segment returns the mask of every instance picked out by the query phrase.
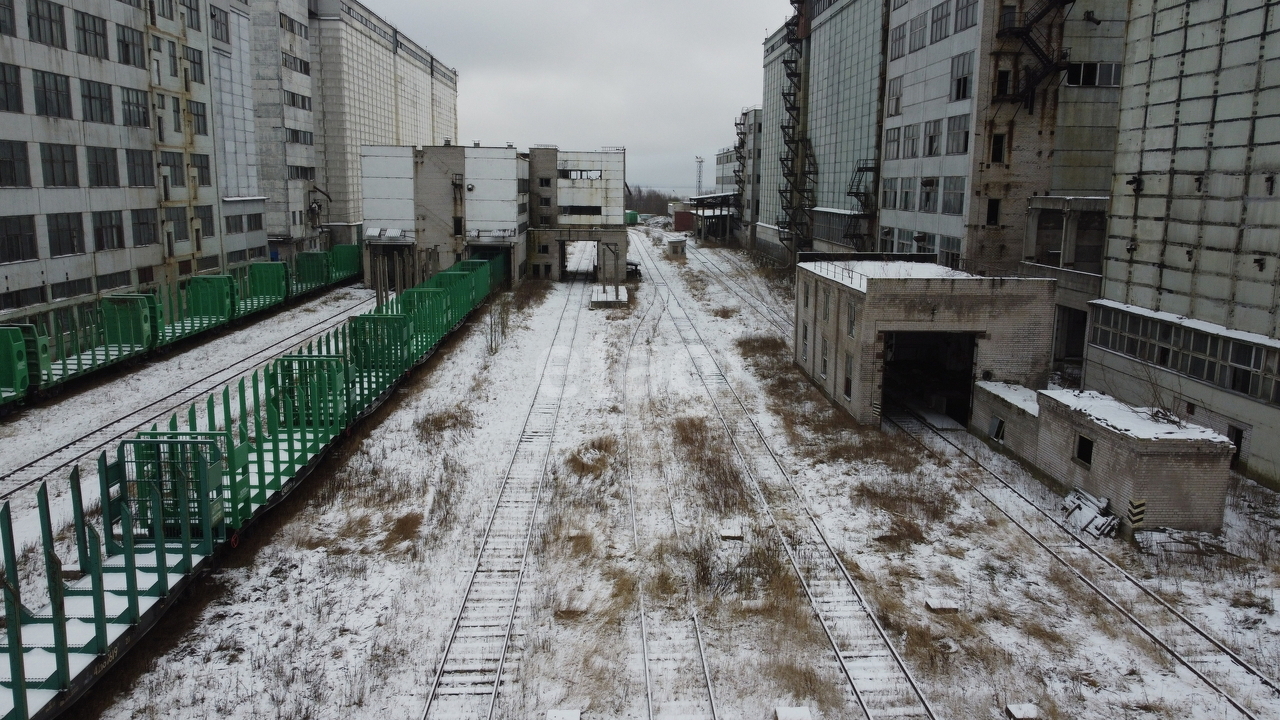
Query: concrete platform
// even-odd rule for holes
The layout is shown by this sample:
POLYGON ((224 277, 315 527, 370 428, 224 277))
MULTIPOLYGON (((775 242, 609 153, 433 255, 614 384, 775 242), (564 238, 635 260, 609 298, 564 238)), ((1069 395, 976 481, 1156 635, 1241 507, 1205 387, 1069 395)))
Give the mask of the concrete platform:
POLYGON ((629 293, 627 288, 619 286, 610 285, 593 287, 590 305, 591 309, 606 308, 614 308, 627 307, 629 300, 629 293))

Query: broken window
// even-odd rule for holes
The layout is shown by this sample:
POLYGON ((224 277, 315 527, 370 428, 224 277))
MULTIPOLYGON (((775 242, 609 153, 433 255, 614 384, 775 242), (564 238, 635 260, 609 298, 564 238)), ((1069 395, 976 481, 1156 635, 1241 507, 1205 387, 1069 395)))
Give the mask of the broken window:
POLYGON ((826 337, 824 335, 821 339, 821 366, 820 371, 821 377, 826 378, 828 373, 828 345, 826 337))
POLYGON ((602 179, 602 170, 584 170, 562 169, 559 172, 561 179, 580 180, 597 180, 602 179))
POLYGON ((844 383, 843 394, 846 400, 851 399, 852 391, 853 357, 851 353, 846 353, 845 356, 844 383))
POLYGON ((808 351, 808 328, 807 323, 802 323, 802 361, 807 361, 808 351))
POLYGON ((1094 441, 1082 435, 1077 435, 1077 441, 1075 458, 1086 466, 1091 466, 1093 457, 1094 441))
POLYGON ((988 436, 994 441, 1003 443, 1005 431, 1005 420, 993 415, 990 419, 988 430, 988 436))

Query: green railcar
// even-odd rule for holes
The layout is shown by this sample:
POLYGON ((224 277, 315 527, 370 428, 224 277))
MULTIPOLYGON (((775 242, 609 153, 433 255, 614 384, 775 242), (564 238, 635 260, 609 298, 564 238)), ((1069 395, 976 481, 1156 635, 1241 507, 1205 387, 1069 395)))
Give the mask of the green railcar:
POLYGON ((234 317, 236 309, 236 284, 233 278, 227 275, 195 276, 178 285, 161 288, 149 295, 153 304, 152 311, 155 324, 156 347, 163 347, 224 324, 234 317))
POLYGON ((362 271, 362 251, 359 245, 336 245, 330 251, 330 283, 338 283, 359 276, 362 271))
POLYGON ((330 253, 324 252, 309 251, 298 253, 294 261, 293 266, 291 296, 295 297, 305 294, 330 283, 332 271, 332 258, 330 253))
POLYGON ((33 377, 32 384, 41 391, 49 390, 68 381, 113 364, 141 355, 154 347, 151 312, 146 296, 119 295, 105 298, 92 307, 73 308, 53 313, 47 328, 31 325, 23 326, 27 342, 29 369, 33 369, 30 358, 39 358, 38 376, 33 377))
POLYGON ((30 372, 28 368, 26 346, 21 328, 9 326, 0 328, 0 407, 19 401, 26 396, 30 383, 30 372))
POLYGON ((637 225, 640 220, 639 213, 636 211, 626 211, 624 220, 626 225, 631 226, 637 225))
POLYGON ((237 293, 236 317, 243 317, 281 304, 288 298, 288 271, 286 263, 276 262, 262 262, 251 264, 236 273, 237 293))

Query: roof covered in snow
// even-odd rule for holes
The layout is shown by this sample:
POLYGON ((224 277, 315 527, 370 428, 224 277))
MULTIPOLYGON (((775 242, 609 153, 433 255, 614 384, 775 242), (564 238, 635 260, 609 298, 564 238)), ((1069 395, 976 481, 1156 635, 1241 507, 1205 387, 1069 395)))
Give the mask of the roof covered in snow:
POLYGON ((1206 427, 1179 421, 1151 408, 1139 408, 1128 405, 1110 396, 1093 391, 1057 390, 1047 390, 1040 393, 1085 414, 1098 425, 1137 439, 1150 440, 1170 439, 1211 441, 1232 444, 1228 438, 1206 427))
POLYGON ((799 267, 865 293, 868 279, 984 279, 974 275, 936 264, 899 261, 821 261, 799 263, 799 267))
POLYGON ((1037 391, 1019 385, 1006 383, 987 381, 980 381, 975 384, 981 388, 986 390, 1009 403, 1033 416, 1038 416, 1039 410, 1037 391))

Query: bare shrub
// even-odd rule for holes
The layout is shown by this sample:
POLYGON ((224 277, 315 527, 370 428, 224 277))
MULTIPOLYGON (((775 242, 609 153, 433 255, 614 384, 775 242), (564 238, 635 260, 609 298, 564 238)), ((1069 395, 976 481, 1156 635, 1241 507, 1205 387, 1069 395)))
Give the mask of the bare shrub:
POLYGON ((675 445, 684 463, 692 473, 695 487, 699 497, 709 510, 722 516, 746 510, 749 506, 749 495, 742 472, 734 462, 731 448, 723 436, 712 432, 706 418, 684 416, 676 419, 673 425, 675 445))
POLYGON ((444 443, 471 435, 475 422, 474 414, 471 409, 460 403, 449 409, 422 415, 413 422, 420 440, 425 443, 444 443))
POLYGON ((842 691, 839 685, 828 681, 815 669, 800 658, 774 655, 764 662, 764 673, 777 687, 797 700, 814 702, 825 713, 834 712, 841 708, 843 699, 842 691))
POLYGON ((618 441, 615 436, 607 435, 598 437, 581 446, 569 455, 565 462, 566 467, 577 476, 585 478, 589 477, 598 478, 607 470, 618 446, 618 441))
POLYGON ((956 488, 951 484, 941 487, 935 482, 919 478, 895 476, 891 478, 866 481, 852 488, 850 495, 854 501, 881 509, 899 516, 914 516, 922 520, 934 523, 949 519, 957 510, 956 488))
POLYGON ((727 307, 722 307, 711 310, 711 314, 717 318, 726 319, 736 316, 739 312, 737 308, 727 307))
POLYGON ((396 519, 392 524, 382 542, 381 546, 382 552, 387 552, 406 542, 412 542, 418 538, 419 531, 423 523, 424 518, 421 512, 411 511, 396 519))
POLYGON ((512 295, 513 303, 516 310, 521 311, 539 306, 545 301, 552 288, 552 282, 547 279, 526 278, 517 284, 512 295))

